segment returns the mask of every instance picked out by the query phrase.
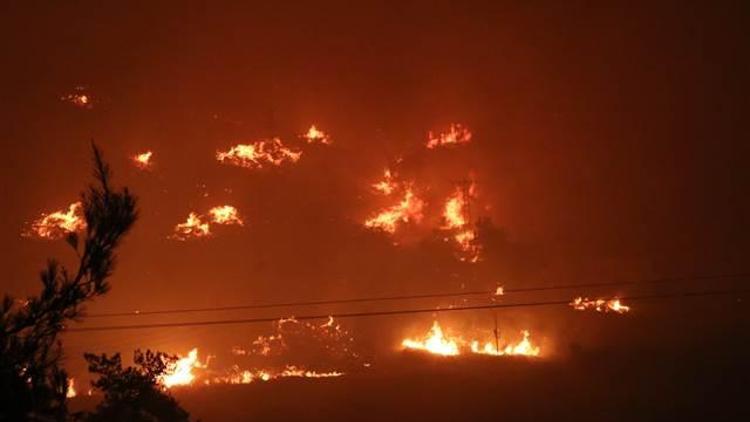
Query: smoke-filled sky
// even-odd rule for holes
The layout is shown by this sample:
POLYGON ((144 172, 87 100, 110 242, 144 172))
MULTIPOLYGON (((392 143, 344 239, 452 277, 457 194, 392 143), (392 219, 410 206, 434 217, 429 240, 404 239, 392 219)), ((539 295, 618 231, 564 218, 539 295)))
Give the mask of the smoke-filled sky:
MULTIPOLYGON (((113 167, 115 184, 128 186, 140 199, 140 219, 121 250, 111 292, 88 307, 91 313, 480 289, 742 272, 750 255, 746 175, 748 166, 747 11, 740 6, 644 5, 558 4, 515 5, 401 1, 351 5, 347 2, 224 4, 62 2, 56 5, 0 5, 3 95, 0 107, 3 152, 0 232, 3 290, 22 297, 38 290, 37 273, 48 256, 71 263, 72 253, 64 243, 22 238, 21 231, 41 213, 66 208, 90 180, 90 141, 94 140, 113 167), (439 229, 443 201, 468 177, 477 183, 472 215, 491 220, 479 264, 461 263, 439 229), (366 229, 362 222, 394 201, 372 191, 387 167, 415 185, 426 203, 424 219, 390 235, 366 229), (299 162, 261 171, 219 164, 214 155, 235 145, 275 136, 303 152, 299 162), (226 204, 235 205, 246 223, 241 227, 216 227, 211 238, 181 242, 167 237, 190 214, 226 204), (447 148, 425 149, 428 132, 445 130, 452 122, 464 124, 473 134, 470 144, 447 148), (298 137, 313 124, 331 135, 332 145, 307 145, 298 137), (90 110, 60 99, 80 86, 93 98, 90 110), (139 171, 129 158, 148 149, 154 152, 152 171, 139 171)), ((75 338, 69 355, 96 348, 127 352, 139 346, 153 346, 181 353, 196 344, 249 338, 261 328, 236 327, 94 334, 75 338)), ((513 330, 531 326, 554 343, 557 312, 523 310, 508 317, 513 330)), ((362 332, 380 332, 387 347, 411 324, 430 322, 430 317, 403 317, 389 330, 376 331, 377 322, 362 322, 362 332)), ((216 314, 148 319, 152 321, 220 318, 216 314)))

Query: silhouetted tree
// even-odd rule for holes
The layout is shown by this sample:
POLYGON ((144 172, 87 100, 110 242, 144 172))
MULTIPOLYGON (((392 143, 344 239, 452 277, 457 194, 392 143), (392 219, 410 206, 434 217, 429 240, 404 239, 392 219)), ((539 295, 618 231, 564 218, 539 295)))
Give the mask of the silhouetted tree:
POLYGON ((67 375, 60 365, 62 352, 59 337, 66 323, 81 316, 84 303, 107 292, 110 287, 107 280, 114 270, 116 249, 137 218, 136 200, 127 189, 115 191, 110 184, 110 171, 99 150, 92 144, 94 159, 94 175, 96 182, 81 193, 86 227, 82 243, 77 233, 70 233, 66 239, 79 258, 78 269, 72 273, 52 259, 41 273, 42 289, 40 294, 20 301, 6 295, 0 306, 0 420, 63 420, 66 416, 67 375))
POLYGON ((137 349, 134 358, 135 366, 123 369, 119 352, 111 357, 104 355, 84 354, 89 366, 89 371, 100 376, 92 385, 104 393, 104 398, 97 407, 96 411, 89 414, 79 415, 80 419, 88 422, 121 421, 135 422, 144 421, 189 421, 189 413, 182 409, 174 398, 166 392, 158 382, 159 377, 178 358, 161 353, 148 350, 144 353, 137 349))

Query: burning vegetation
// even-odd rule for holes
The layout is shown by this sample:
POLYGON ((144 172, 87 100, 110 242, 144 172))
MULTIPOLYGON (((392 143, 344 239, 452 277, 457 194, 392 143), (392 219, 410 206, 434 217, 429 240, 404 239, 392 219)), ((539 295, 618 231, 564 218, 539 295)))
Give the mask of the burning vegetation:
POLYGON ((460 187, 456 189, 452 195, 446 200, 443 211, 443 224, 442 229, 452 233, 451 238, 455 244, 458 250, 459 260, 474 263, 478 262, 480 258, 481 246, 478 241, 477 233, 474 227, 471 227, 469 207, 470 201, 474 198, 476 191, 476 185, 471 183, 465 188, 460 187))
POLYGON ((76 107, 84 109, 93 109, 93 101, 92 96, 88 93, 86 88, 82 86, 76 86, 73 91, 60 97, 60 101, 61 100, 70 104, 76 107))
POLYGON ((360 357, 354 350, 354 337, 331 318, 321 325, 297 321, 294 317, 280 319, 274 325, 274 334, 258 336, 247 348, 236 346, 232 348, 231 353, 236 361, 227 369, 209 368, 209 358, 204 363, 199 360, 197 348, 192 349, 187 355, 178 359, 174 364, 169 366, 159 381, 166 389, 181 386, 222 384, 246 384, 283 378, 330 378, 343 376, 349 368, 359 366, 360 357))
POLYGON ((70 233, 81 231, 86 228, 86 223, 83 214, 83 207, 81 202, 76 202, 69 205, 67 210, 60 210, 52 212, 48 214, 42 214, 40 218, 32 222, 29 230, 22 234, 26 237, 34 237, 52 240, 59 239, 70 233))
POLYGON ((131 157, 131 159, 136 167, 141 170, 148 170, 152 169, 153 165, 152 157, 154 153, 151 151, 147 151, 142 153, 137 154, 131 157))
POLYGON ((209 210, 207 216, 201 215, 194 212, 190 212, 185 222, 177 224, 174 229, 173 233, 170 237, 176 240, 182 241, 207 237, 212 235, 211 224, 244 226, 244 222, 240 217, 237 209, 231 205, 215 206, 209 210))
POLYGON ((269 166, 280 166, 286 163, 296 163, 301 158, 302 152, 286 147, 278 137, 273 139, 257 141, 249 144, 239 144, 224 152, 220 151, 216 152, 216 159, 221 163, 255 170, 259 170, 269 166))
POLYGON ((419 222, 423 216, 424 201, 415 195, 411 187, 407 187, 400 202, 382 210, 372 217, 366 220, 364 224, 367 228, 379 230, 388 233, 393 234, 399 225, 411 222, 419 222))
POLYGON ((600 298, 596 299, 590 299, 586 297, 577 297, 570 302, 570 306, 579 311, 594 310, 597 312, 607 313, 614 312, 612 313, 623 314, 630 311, 630 307, 622 304, 619 298, 607 299, 600 298))
POLYGON ((416 350, 443 356, 456 356, 466 354, 480 354, 496 356, 524 356, 535 357, 540 356, 541 350, 538 346, 534 346, 530 339, 530 334, 527 330, 522 331, 523 339, 516 343, 506 343, 502 348, 499 343, 500 339, 489 340, 465 339, 459 336, 447 336, 438 322, 434 321, 429 331, 423 338, 411 339, 404 339, 401 344, 402 348, 406 350, 416 350))
POLYGON ((428 132, 428 140, 426 146, 429 149, 434 149, 439 147, 454 146, 470 143, 473 135, 469 129, 460 124, 451 124, 447 131, 438 133, 428 132))
POLYGON ((332 142, 328 134, 320 130, 313 124, 303 136, 302 134, 302 138, 304 138, 308 144, 317 144, 330 145, 332 142))

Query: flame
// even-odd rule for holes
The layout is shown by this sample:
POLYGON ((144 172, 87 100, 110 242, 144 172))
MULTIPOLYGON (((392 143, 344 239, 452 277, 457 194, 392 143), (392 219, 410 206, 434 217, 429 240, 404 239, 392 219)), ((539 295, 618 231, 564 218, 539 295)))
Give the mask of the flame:
POLYGON ((301 158, 302 151, 295 151, 284 146, 282 140, 275 138, 269 140, 263 140, 255 142, 251 144, 238 144, 225 152, 217 151, 216 158, 219 162, 252 169, 261 169, 268 165, 279 166, 287 162, 295 163, 301 158))
POLYGON ((383 180, 377 182, 371 185, 375 190, 385 195, 389 195, 394 192, 398 185, 394 180, 394 176, 389 169, 384 169, 384 175, 383 180))
POLYGON ((504 295, 504 286, 499 286, 496 288, 495 295, 496 296, 500 296, 504 295))
POLYGON ((315 125, 312 125, 307 132, 307 133, 302 136, 306 140, 308 144, 319 143, 326 145, 330 145, 332 143, 329 136, 324 132, 317 129, 315 125))
POLYGON ((69 378, 67 381, 66 398, 72 398, 77 396, 77 392, 75 389, 75 382, 74 378, 69 378))
POLYGON ((365 221, 365 226, 369 228, 382 230, 388 233, 395 233, 397 226, 401 223, 407 223, 411 221, 420 221, 423 215, 422 212, 424 205, 424 201, 417 197, 410 188, 407 188, 401 202, 382 211, 373 217, 365 221))
POLYGON ((244 224, 242 220, 239 216, 238 210, 234 207, 229 205, 224 205, 215 207, 209 210, 209 213, 214 223, 221 224, 230 225, 234 224, 242 226, 244 224))
POLYGON ((131 158, 134 163, 136 167, 142 170, 148 170, 152 168, 153 164, 151 160, 153 153, 152 151, 146 151, 146 152, 134 155, 131 158))
POLYGON ((495 344, 490 341, 485 342, 481 348, 480 346, 480 342, 476 340, 471 342, 471 349, 472 353, 480 354, 484 354, 496 356, 529 356, 536 357, 540 355, 541 349, 532 345, 529 331, 522 330, 523 340, 515 344, 507 344, 504 349, 498 350, 495 344))
POLYGON ((569 305, 573 307, 576 310, 582 311, 590 309, 594 309, 596 311, 605 313, 614 312, 620 314, 629 313, 630 307, 622 304, 619 298, 607 299, 592 299, 581 297, 580 296, 572 300, 569 305))
POLYGON ((86 224, 84 219, 82 210, 83 206, 81 202, 70 203, 67 211, 60 210, 48 214, 44 214, 38 219, 33 222, 29 232, 22 234, 25 236, 35 236, 40 238, 53 239, 58 239, 72 232, 76 232, 86 228, 86 224))
POLYGON ((426 145, 428 149, 433 149, 440 146, 446 146, 463 144, 471 142, 472 133, 461 124, 451 124, 448 131, 435 134, 432 132, 428 132, 428 141, 426 145))
POLYGON ((536 357, 540 355, 541 351, 540 347, 535 346, 531 343, 529 330, 522 331, 523 339, 519 342, 514 344, 510 343, 499 349, 494 341, 487 341, 473 340, 466 342, 460 337, 448 338, 444 333, 438 322, 434 321, 432 326, 427 336, 423 340, 413 339, 404 339, 401 344, 404 349, 422 350, 434 354, 445 356, 457 356, 465 352, 488 355, 499 356, 511 356, 518 355, 536 357))
POLYGON ((453 194, 446 201, 443 211, 443 218, 444 222, 442 228, 445 230, 451 230, 455 231, 452 237, 459 251, 459 260, 474 263, 479 262, 481 247, 477 241, 477 233, 473 228, 469 227, 469 200, 474 196, 475 190, 475 184, 471 183, 467 189, 457 188, 453 194))
POLYGON ((91 109, 93 105, 92 99, 90 95, 86 94, 86 90, 83 86, 79 86, 74 89, 74 92, 64 95, 60 99, 80 108, 91 109))
POLYGON ((209 223, 202 220, 202 217, 191 211, 185 223, 176 224, 172 238, 183 241, 193 238, 201 238, 211 235, 209 223))
POLYGON ((466 196, 463 189, 457 189, 453 195, 447 199, 444 207, 443 216, 445 223, 443 228, 450 229, 461 228, 467 224, 468 205, 466 196))
POLYGON ((284 378, 331 378, 343 376, 346 373, 339 371, 320 372, 306 369, 292 365, 287 365, 281 372, 273 372, 266 370, 240 370, 236 365, 233 369, 233 373, 225 376, 218 376, 204 382, 207 384, 249 384, 253 382, 260 381, 264 382, 284 378))
POLYGON ((195 368, 205 368, 207 365, 201 363, 198 359, 198 352, 197 348, 192 348, 186 357, 182 357, 168 367, 165 373, 159 377, 159 382, 167 388, 192 384, 196 377, 192 371, 195 368))
POLYGON ((422 340, 406 339, 402 341, 402 347, 409 349, 422 350, 434 354, 446 356, 454 356, 459 355, 459 347, 456 341, 445 338, 442 329, 437 321, 434 321, 428 336, 422 340))

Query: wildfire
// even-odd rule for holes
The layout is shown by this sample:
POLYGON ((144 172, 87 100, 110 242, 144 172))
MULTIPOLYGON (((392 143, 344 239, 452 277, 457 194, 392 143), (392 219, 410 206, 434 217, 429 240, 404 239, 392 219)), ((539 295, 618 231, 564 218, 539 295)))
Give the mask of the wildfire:
POLYGON ((69 233, 86 229, 86 223, 83 216, 83 206, 81 202, 76 202, 69 205, 67 211, 59 210, 48 214, 44 214, 38 219, 32 222, 29 232, 22 234, 25 236, 34 236, 52 240, 61 238, 69 233))
POLYGON ((455 340, 447 339, 444 335, 442 329, 436 320, 434 322, 427 337, 422 340, 406 339, 402 341, 402 347, 409 349, 422 350, 431 353, 446 356, 455 356, 460 354, 458 344, 455 340))
POLYGON ((444 222, 442 228, 445 230, 450 230, 454 231, 452 238, 460 252, 459 256, 462 261, 466 261, 474 263, 478 262, 481 248, 477 240, 477 234, 475 230, 469 226, 469 202, 475 193, 475 185, 472 183, 467 189, 459 188, 446 200, 443 211, 443 218, 444 222))
POLYGON ((207 384, 248 384, 258 381, 269 381, 284 378, 331 378, 343 376, 344 372, 337 371, 321 372, 303 369, 293 365, 287 365, 282 371, 273 373, 266 370, 241 370, 237 367, 234 368, 234 372, 228 375, 215 377, 205 382, 207 384))
POLYGON ((198 359, 198 352, 197 348, 192 348, 186 357, 181 358, 168 367, 166 373, 159 377, 159 382, 167 388, 192 384, 196 376, 191 372, 195 368, 205 368, 207 365, 201 363, 198 359))
POLYGON ((598 312, 608 313, 611 312, 622 314, 629 312, 630 307, 622 304, 619 298, 607 299, 592 299, 581 297, 576 297, 570 304, 575 310, 584 311, 589 309, 593 309, 598 312))
POLYGON ((432 132, 428 132, 428 141, 426 145, 428 149, 433 149, 440 146, 448 146, 469 143, 472 137, 472 133, 461 124, 451 124, 448 131, 435 134, 432 132))
POLYGON ((67 381, 66 397, 68 398, 72 398, 77 396, 77 392, 75 389, 75 382, 74 378, 69 378, 67 381))
POLYGON ((239 216, 238 210, 234 207, 229 205, 224 205, 215 207, 209 210, 209 213, 214 223, 219 224, 230 225, 234 224, 242 226, 244 224, 242 220, 239 216))
POLYGON ((332 143, 330 139, 329 135, 317 129, 315 125, 312 125, 307 132, 307 133, 302 136, 306 140, 308 144, 319 143, 326 145, 330 145, 332 143))
POLYGON ((484 354, 496 356, 501 356, 506 355, 510 356, 517 355, 538 357, 541 351, 539 347, 533 346, 530 340, 530 334, 528 330, 521 331, 524 339, 515 344, 509 344, 505 346, 505 348, 499 350, 493 342, 485 342, 484 346, 480 347, 480 342, 476 340, 471 342, 471 352, 479 354, 484 354))
POLYGON ((446 201, 444 208, 443 215, 445 222, 443 227, 446 229, 453 229, 462 227, 467 224, 467 201, 463 190, 459 189, 446 201))
POLYGON ((610 312, 614 312, 619 314, 623 314, 630 311, 630 306, 623 305, 619 298, 607 299, 591 299, 579 296, 569 303, 576 311, 584 311, 589 309, 593 309, 597 312, 602 312, 606 313, 610 312))
POLYGON ((186 222, 178 224, 175 226, 173 238, 182 241, 192 238, 201 238, 211 235, 209 223, 202 220, 202 217, 191 211, 187 218, 186 222))
POLYGON ((93 102, 91 96, 86 93, 85 87, 79 86, 74 89, 73 92, 62 96, 60 99, 80 108, 89 109, 93 108, 93 102))
POLYGON ((424 201, 417 197, 410 188, 407 188, 403 198, 399 203, 383 210, 373 217, 365 221, 365 226, 372 229, 376 229, 384 231, 388 233, 395 233, 397 226, 401 223, 407 223, 411 221, 421 221, 423 214, 424 201))
POLYGON ((216 158, 219 162, 252 169, 261 169, 268 165, 279 166, 287 162, 295 163, 301 158, 302 152, 293 150, 284 146, 283 142, 278 138, 274 138, 269 140, 263 140, 255 142, 251 144, 238 144, 225 152, 217 151, 216 158))
POLYGON ((175 225, 174 233, 169 237, 177 240, 184 241, 193 238, 201 238, 211 236, 211 223, 223 225, 234 225, 243 226, 244 222, 240 217, 237 209, 230 205, 223 205, 211 208, 208 212, 208 216, 200 215, 194 212, 190 212, 186 222, 175 225))
POLYGON ((439 355, 446 356, 457 356, 467 352, 477 354, 481 354, 497 356, 511 356, 516 355, 536 357, 540 355, 541 349, 531 343, 530 334, 527 330, 522 331, 523 339, 517 343, 510 343, 499 349, 496 342, 475 340, 467 341, 460 337, 447 337, 444 333, 438 322, 434 321, 432 326, 426 337, 422 339, 404 339, 401 344, 404 349, 420 350, 439 355))
POLYGON ((377 182, 371 185, 375 190, 385 195, 389 195, 394 192, 398 185, 395 181, 393 175, 389 169, 385 169, 384 172, 383 180, 377 182))
POLYGON ((146 152, 134 155, 131 158, 134 163, 136 167, 142 170, 148 170, 152 168, 153 164, 151 160, 153 155, 152 151, 146 151, 146 152))

